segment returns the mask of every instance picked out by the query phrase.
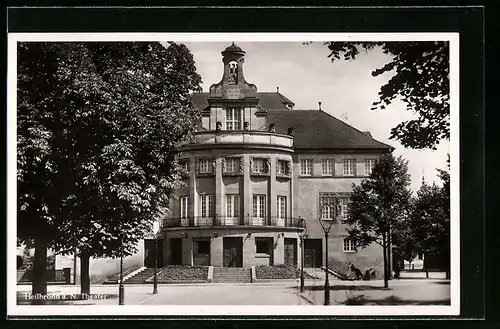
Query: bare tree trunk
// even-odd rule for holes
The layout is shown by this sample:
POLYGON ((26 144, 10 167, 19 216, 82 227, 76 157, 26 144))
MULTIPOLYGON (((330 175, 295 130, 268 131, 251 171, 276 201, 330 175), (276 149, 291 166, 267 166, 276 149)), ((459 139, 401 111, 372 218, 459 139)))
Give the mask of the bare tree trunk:
POLYGON ((424 254, 424 260, 423 262, 426 274, 426 277, 428 280, 429 276, 428 267, 426 261, 425 261, 427 257, 426 258, 427 254, 425 252, 424 254))
POLYGON ((446 251, 446 279, 450 279, 450 261, 451 263, 450 251, 448 248, 446 251))
POLYGON ((88 253, 82 252, 80 255, 81 266, 80 267, 81 272, 80 276, 81 286, 81 294, 90 294, 90 282, 89 273, 90 257, 88 253))
POLYGON ((389 238, 387 245, 387 251, 388 269, 388 279, 390 280, 393 278, 392 267, 391 247, 391 240, 393 240, 389 238))
POLYGON ((36 296, 32 300, 32 304, 44 304, 45 299, 43 298, 37 297, 37 294, 43 295, 47 295, 47 269, 46 271, 47 263, 47 243, 41 239, 37 239, 35 242, 35 250, 33 266, 32 294, 36 296))
POLYGON ((383 254, 384 272, 384 288, 388 288, 388 282, 387 257, 387 244, 386 235, 384 234, 381 236, 383 237, 383 241, 382 245, 383 249, 383 254))

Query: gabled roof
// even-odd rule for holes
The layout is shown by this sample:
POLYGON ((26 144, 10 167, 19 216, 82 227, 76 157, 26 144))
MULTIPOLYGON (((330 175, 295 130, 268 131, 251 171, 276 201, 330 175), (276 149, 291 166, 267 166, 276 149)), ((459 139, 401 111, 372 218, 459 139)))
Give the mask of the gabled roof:
POLYGON ((274 123, 277 133, 288 134, 288 127, 294 127, 295 145, 295 149, 391 149, 392 147, 376 140, 344 122, 321 110, 293 110, 289 111, 268 111, 266 118, 268 126, 274 123))
MULTIPOLYGON (((294 106, 294 103, 286 97, 280 93, 276 92, 258 92, 257 97, 259 100, 258 106, 265 110, 291 110, 286 106, 294 106)), ((207 100, 209 97, 209 93, 203 92, 205 93, 194 93, 192 96, 192 101, 194 106, 200 110, 205 109, 209 105, 207 100)))

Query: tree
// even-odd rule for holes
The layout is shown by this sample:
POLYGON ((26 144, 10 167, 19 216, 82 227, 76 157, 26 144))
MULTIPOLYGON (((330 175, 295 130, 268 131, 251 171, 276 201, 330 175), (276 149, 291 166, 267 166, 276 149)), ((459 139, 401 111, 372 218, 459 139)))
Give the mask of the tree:
POLYGON ((394 101, 398 99, 405 103, 407 109, 415 114, 415 118, 401 123, 391 129, 390 138, 398 140, 406 147, 417 149, 429 148, 434 150, 442 139, 449 139, 450 133, 449 118, 450 114, 449 101, 450 85, 449 80, 449 43, 444 41, 421 41, 417 42, 326 42, 325 44, 330 51, 329 58, 333 61, 342 59, 347 60, 354 60, 362 49, 367 51, 376 48, 381 48, 384 53, 391 56, 390 61, 382 67, 373 71, 371 75, 375 77, 388 72, 395 72, 395 75, 379 90, 379 100, 374 102, 372 109, 384 109, 394 101))
MULTIPOLYGON (((186 140, 199 122, 199 113, 190 102, 190 93, 200 90, 201 77, 196 73, 193 57, 185 46, 172 43, 166 48, 160 44, 148 42, 138 43, 69 43, 49 44, 55 51, 43 55, 42 64, 56 69, 31 73, 51 77, 55 82, 46 88, 51 89, 50 106, 44 108, 51 120, 38 119, 49 133, 47 152, 53 159, 54 175, 52 185, 57 187, 58 202, 48 208, 60 220, 51 229, 65 236, 51 239, 51 247, 63 254, 72 253, 77 249, 82 262, 82 294, 90 291, 89 272, 89 257, 116 257, 133 253, 139 240, 168 206, 169 199, 181 180, 177 160, 179 143, 186 140)), ((38 45, 26 44, 22 50, 33 56, 33 51, 38 45)), ((34 107, 41 106, 35 102, 34 107)))
POLYGON ((350 227, 347 230, 350 239, 356 241, 358 247, 366 247, 375 242, 382 247, 384 263, 384 287, 388 287, 389 274, 390 270, 389 266, 390 248, 392 241, 392 232, 405 215, 407 211, 411 194, 409 189, 410 179, 408 172, 407 162, 400 157, 396 159, 390 152, 382 155, 376 163, 369 178, 362 181, 360 185, 354 185, 350 199, 349 212, 347 223, 350 227))
POLYGON ((435 184, 430 185, 423 183, 418 192, 414 203, 412 207, 411 222, 411 227, 414 237, 418 243, 420 251, 424 253, 424 257, 431 254, 438 256, 444 263, 447 278, 449 278, 450 260, 450 177, 448 172, 443 170, 438 170, 440 176, 443 181, 443 186, 440 187, 435 184))
POLYGON ((420 249, 418 242, 415 238, 414 233, 411 227, 409 218, 405 218, 405 219, 398 223, 397 223, 392 235, 393 253, 395 259, 402 260, 407 260, 410 264, 417 256, 420 249))

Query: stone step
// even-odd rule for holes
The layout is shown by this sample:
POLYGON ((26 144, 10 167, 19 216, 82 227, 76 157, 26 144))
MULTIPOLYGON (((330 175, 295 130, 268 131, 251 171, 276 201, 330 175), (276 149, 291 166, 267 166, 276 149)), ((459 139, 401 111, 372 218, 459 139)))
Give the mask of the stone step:
POLYGON ((154 275, 154 269, 148 268, 147 268, 133 276, 123 282, 126 284, 139 283, 145 283, 145 280, 154 275))

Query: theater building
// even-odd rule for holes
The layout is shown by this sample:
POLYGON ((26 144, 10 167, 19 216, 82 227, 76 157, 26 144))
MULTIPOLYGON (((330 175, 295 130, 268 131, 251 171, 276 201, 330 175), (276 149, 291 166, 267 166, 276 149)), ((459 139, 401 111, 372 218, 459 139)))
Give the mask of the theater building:
MULTIPOLYGON (((374 139, 369 133, 360 131, 322 110, 320 105, 316 110, 297 110, 290 99, 278 92, 258 92, 256 85, 247 82, 244 77, 245 52, 234 44, 222 51, 223 71, 222 80, 210 87, 209 92, 193 94, 193 103, 202 113, 202 122, 192 141, 181 146, 181 163, 185 173, 184 186, 172 201, 170 214, 163 220, 164 229, 161 258, 163 265, 210 265, 216 267, 248 267, 262 264, 271 265, 286 264, 299 266, 301 259, 298 219, 303 218, 307 223, 307 238, 304 243, 305 267, 318 267, 324 264, 325 245, 324 234, 318 220, 320 216, 327 220, 334 220, 329 239, 329 260, 340 262, 351 261, 360 268, 382 267, 382 250, 375 245, 359 250, 346 237, 345 219, 348 198, 353 186, 368 176, 375 162, 382 153, 390 151, 391 147, 374 139), (334 207, 324 207, 333 203, 334 198, 341 198, 340 216, 334 219, 334 207)), ((145 240, 146 250, 152 242, 145 240)))

